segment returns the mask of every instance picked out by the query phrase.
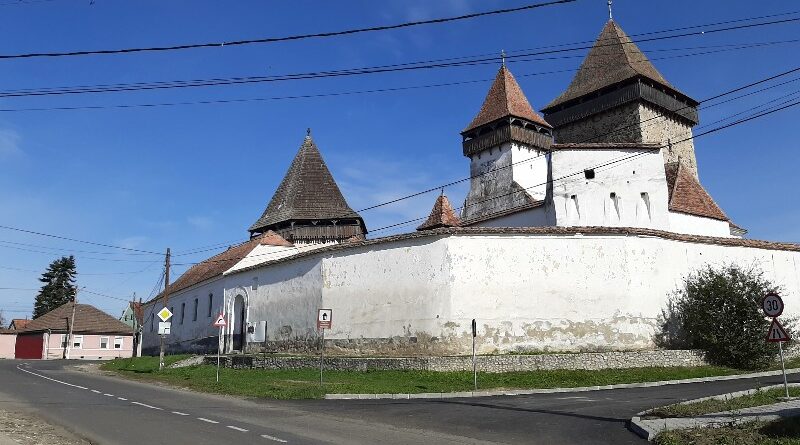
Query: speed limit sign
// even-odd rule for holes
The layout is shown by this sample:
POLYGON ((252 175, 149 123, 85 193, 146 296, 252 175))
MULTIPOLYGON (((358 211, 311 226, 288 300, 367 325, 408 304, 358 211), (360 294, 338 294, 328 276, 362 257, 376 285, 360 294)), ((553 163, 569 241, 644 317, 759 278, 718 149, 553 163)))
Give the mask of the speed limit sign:
POLYGON ((781 298, 778 294, 774 293, 769 293, 763 298, 762 303, 762 308, 765 314, 769 317, 777 317, 781 315, 784 309, 784 304, 781 298))

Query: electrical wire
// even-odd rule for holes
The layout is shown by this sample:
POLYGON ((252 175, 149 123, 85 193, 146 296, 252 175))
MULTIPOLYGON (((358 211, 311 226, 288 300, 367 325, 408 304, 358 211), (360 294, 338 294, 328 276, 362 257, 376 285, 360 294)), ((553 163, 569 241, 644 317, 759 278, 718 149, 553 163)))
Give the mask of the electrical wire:
POLYGON ((577 0, 554 0, 546 2, 530 4, 519 7, 493 10, 450 17, 407 22, 390 25, 368 27, 328 32, 313 33, 279 37, 274 37, 229 41, 185 44, 177 45, 94 50, 80 50, 64 52, 43 52, 0 55, 0 59, 10 59, 96 55, 122 54, 146 52, 158 52, 205 48, 220 48, 256 44, 263 44, 340 36, 413 27, 424 25, 438 24, 490 16, 512 13, 575 2, 577 0))
POLYGON ((154 252, 143 250, 119 246, 88 241, 50 234, 24 229, 17 228, 3 225, 0 225, 0 229, 15 231, 44 237, 48 237, 58 239, 80 243, 104 247, 112 248, 134 252, 147 253, 147 254, 162 255, 161 253, 154 252))

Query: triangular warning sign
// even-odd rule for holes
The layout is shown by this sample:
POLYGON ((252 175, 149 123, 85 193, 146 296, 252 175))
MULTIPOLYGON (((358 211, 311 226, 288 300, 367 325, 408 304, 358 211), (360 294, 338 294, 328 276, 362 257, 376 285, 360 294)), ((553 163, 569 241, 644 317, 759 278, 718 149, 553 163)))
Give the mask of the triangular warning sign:
POLYGON ((219 314, 214 324, 212 325, 215 327, 223 327, 227 326, 227 323, 225 319, 223 314, 219 314))
POLYGON ((769 342, 786 342, 790 340, 790 338, 788 334, 784 328, 779 322, 777 318, 773 319, 773 320, 768 332, 766 340, 769 342))

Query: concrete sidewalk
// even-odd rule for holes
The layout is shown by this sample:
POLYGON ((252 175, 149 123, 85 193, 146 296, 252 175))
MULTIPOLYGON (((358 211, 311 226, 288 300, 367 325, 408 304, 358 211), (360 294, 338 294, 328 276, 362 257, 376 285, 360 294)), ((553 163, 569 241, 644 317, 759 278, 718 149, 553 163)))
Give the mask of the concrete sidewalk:
MULTIPOLYGON (((712 413, 692 417, 644 419, 640 416, 646 416, 648 411, 640 413, 631 419, 630 429, 640 436, 648 440, 652 440, 659 434, 665 431, 696 428, 725 426, 757 421, 768 422, 778 420, 782 418, 800 416, 800 400, 791 400, 774 404, 744 408, 740 410, 712 413)), ((683 403, 692 403, 713 398, 718 399, 723 399, 741 396, 756 391, 752 390, 693 400, 683 403)), ((763 388, 768 389, 773 387, 763 388)))

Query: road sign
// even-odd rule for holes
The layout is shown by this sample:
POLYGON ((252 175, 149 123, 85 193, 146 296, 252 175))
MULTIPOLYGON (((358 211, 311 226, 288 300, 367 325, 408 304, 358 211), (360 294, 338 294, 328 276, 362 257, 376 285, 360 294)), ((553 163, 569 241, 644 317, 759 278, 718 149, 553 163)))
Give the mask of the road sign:
POLYGON ((217 327, 223 327, 227 326, 227 323, 223 314, 219 314, 212 326, 217 327))
POLYGON ((332 309, 319 309, 318 312, 317 329, 330 329, 332 325, 332 309))
POLYGON ((163 321, 161 322, 167 322, 173 315, 171 311, 165 307, 157 313, 158 317, 163 321))
POLYGON ((786 342, 790 340, 789 335, 777 319, 773 319, 772 323, 770 327, 766 338, 767 342, 786 342))
POLYGON ((171 323, 169 322, 159 322, 158 329, 158 334, 161 335, 170 335, 171 327, 171 323))
POLYGON ((784 304, 781 298, 778 294, 774 293, 768 293, 762 300, 762 308, 765 314, 769 317, 777 317, 781 315, 784 309, 784 304))

